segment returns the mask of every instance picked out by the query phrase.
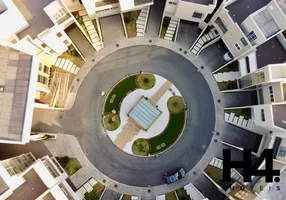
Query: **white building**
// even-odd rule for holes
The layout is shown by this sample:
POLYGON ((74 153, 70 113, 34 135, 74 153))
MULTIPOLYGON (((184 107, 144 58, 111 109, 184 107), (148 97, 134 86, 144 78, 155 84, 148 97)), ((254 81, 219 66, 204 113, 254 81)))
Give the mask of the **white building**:
POLYGON ((67 200, 79 200, 75 194, 65 179, 69 177, 64 170, 56 160, 54 157, 45 156, 41 159, 36 160, 31 153, 27 153, 22 155, 5 160, 0 162, 0 198, 3 199, 13 200, 18 199, 44 199, 67 200))

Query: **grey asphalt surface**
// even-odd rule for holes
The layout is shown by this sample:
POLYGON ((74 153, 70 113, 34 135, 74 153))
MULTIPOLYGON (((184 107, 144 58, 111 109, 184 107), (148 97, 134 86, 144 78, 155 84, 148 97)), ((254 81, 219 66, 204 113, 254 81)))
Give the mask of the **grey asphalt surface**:
POLYGON ((120 50, 110 55, 105 58, 93 68, 85 78, 78 92, 76 101, 72 109, 64 112, 39 109, 35 109, 33 123, 32 131, 61 132, 74 135, 79 141, 83 150, 92 164, 104 174, 112 179, 125 184, 144 187, 164 184, 163 173, 173 171, 182 166, 186 171, 190 171, 198 162, 204 154, 210 142, 213 133, 215 121, 215 112, 213 98, 207 83, 193 64, 179 55, 169 50, 158 47, 137 46, 120 50), (180 139, 171 149, 157 157, 141 158, 130 155, 118 149, 112 142, 104 130, 102 123, 102 111, 105 98, 100 95, 102 91, 108 92, 112 86, 127 74, 139 72, 140 70, 158 74, 168 79, 176 85, 180 90, 188 106, 187 115, 187 123, 184 133, 180 139))

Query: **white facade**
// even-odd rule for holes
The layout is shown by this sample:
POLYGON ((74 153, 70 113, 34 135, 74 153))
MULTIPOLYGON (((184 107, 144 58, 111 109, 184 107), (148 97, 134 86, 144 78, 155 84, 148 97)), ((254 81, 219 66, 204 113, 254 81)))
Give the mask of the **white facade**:
MULTIPOLYGON (((71 188, 65 180, 68 176, 64 170, 56 160, 57 159, 46 156, 41 159, 35 160, 32 159, 33 163, 29 164, 31 165, 23 171, 17 174, 11 174, 11 172, 8 173, 7 169, 7 163, 13 158, 0 162, 0 175, 9 189, 4 193, 0 196, 1 200, 13 195, 13 194, 17 189, 21 190, 21 185, 26 183, 25 176, 27 174, 32 170, 37 173, 35 175, 39 177, 46 187, 46 191, 42 194, 36 199, 42 199, 45 195, 49 194, 53 196, 57 200, 78 200, 78 198, 71 188)), ((31 153, 30 155, 33 157, 31 153)), ((30 191, 26 191, 27 193, 30 191)))

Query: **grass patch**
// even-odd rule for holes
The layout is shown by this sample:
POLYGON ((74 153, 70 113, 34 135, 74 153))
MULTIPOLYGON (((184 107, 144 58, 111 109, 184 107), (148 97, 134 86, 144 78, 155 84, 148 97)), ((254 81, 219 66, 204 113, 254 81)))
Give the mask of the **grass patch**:
POLYGON ((140 74, 137 78, 137 85, 141 88, 145 90, 147 90, 153 88, 156 82, 156 79, 154 75, 152 74, 140 74))
POLYGON ((223 173, 222 169, 220 169, 216 167, 209 165, 204 169, 205 173, 209 176, 219 185, 225 190, 227 190, 234 182, 231 178, 231 182, 228 183, 223 181, 223 173))
POLYGON ((133 144, 132 145, 132 151, 134 155, 148 156, 147 155, 149 154, 150 150, 150 146, 148 142, 148 140, 141 138, 136 140, 135 140, 133 144))
POLYGON ((105 128, 109 131, 113 131, 117 129, 120 125, 120 119, 118 115, 117 114, 109 113, 105 115, 104 118, 105 128))
POLYGON ((179 199, 180 200, 191 200, 191 199, 184 189, 185 188, 181 188, 177 190, 176 191, 177 195, 179 199))
POLYGON ((171 114, 170 117, 168 125, 164 131, 159 135, 155 137, 149 139, 149 142, 151 146, 151 150, 150 152, 151 154, 155 154, 160 152, 164 150, 169 148, 178 138, 182 133, 185 123, 185 112, 181 112, 180 114, 171 114))
POLYGON ((233 62, 228 65, 224 67, 215 73, 221 73, 234 71, 236 71, 234 72, 239 71, 239 65, 238 61, 235 61, 233 62))
POLYGON ((171 192, 166 194, 165 195, 166 200, 177 200, 174 192, 171 192))
POLYGON ((218 86, 221 91, 226 90, 238 89, 237 85, 237 81, 236 80, 234 81, 221 82, 217 82, 218 86))
POLYGON ((168 27, 171 20, 171 18, 166 16, 165 16, 163 20, 162 29, 161 28, 160 38, 164 38, 165 35, 168 27))
POLYGON ((121 200, 131 200, 131 195, 124 194, 121 200))
POLYGON ((109 113, 113 110, 115 110, 117 114, 118 113, 119 113, 120 108, 120 104, 127 93, 136 89, 137 89, 136 79, 136 75, 134 75, 128 77, 116 84, 116 85, 112 90, 106 100, 105 105, 105 114, 109 113))
POLYGON ((185 107, 185 104, 182 97, 180 96, 174 96, 170 98, 169 98, 167 102, 168 110, 169 110, 171 114, 178 114, 184 111, 185 107))
POLYGON ((65 157, 58 157, 56 158, 57 160, 60 164, 65 170, 69 176, 70 176, 80 169, 82 167, 81 165, 76 158, 71 158, 67 156, 63 156, 65 157))
POLYGON ((97 183, 97 184, 93 186, 93 190, 89 193, 85 193, 85 200, 99 200, 105 188, 105 186, 99 183, 97 183))
POLYGON ((234 115, 238 117, 240 116, 243 116, 245 120, 251 119, 251 110, 250 108, 246 108, 244 109, 231 109, 225 110, 225 113, 230 113, 228 114, 232 113, 236 114, 234 115))
POLYGON ((126 13, 123 14, 124 18, 125 26, 126 24, 126 29, 128 37, 129 38, 135 37, 137 36, 136 27, 136 20, 137 20, 140 13, 140 12, 138 9, 137 11, 133 11, 126 13))

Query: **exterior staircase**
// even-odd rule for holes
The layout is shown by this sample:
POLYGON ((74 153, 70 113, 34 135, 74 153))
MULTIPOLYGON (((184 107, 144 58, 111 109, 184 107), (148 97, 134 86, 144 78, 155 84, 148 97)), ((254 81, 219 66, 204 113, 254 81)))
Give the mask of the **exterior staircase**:
POLYGON ((54 64, 54 66, 58 67, 68 72, 75 74, 77 74, 80 69, 80 68, 75 65, 74 63, 67 59, 61 58, 57 58, 54 64))
POLYGON ((197 56, 201 51, 205 45, 207 43, 208 43, 216 38, 220 36, 218 31, 214 28, 212 28, 209 32, 203 35, 196 43, 192 48, 191 51, 193 54, 197 56))
POLYGON ((175 34, 176 34, 176 30, 178 26, 179 23, 179 19, 172 17, 168 26, 167 30, 165 34, 164 39, 171 41, 172 41, 175 34))
POLYGON ((229 123, 233 124, 246 129, 252 129, 254 126, 252 119, 244 119, 244 117, 242 116, 235 116, 235 113, 225 113, 225 121, 229 123))
POLYGON ((193 200, 201 200, 205 198, 202 194, 193 184, 190 183, 186 185, 185 184, 184 188, 186 192, 190 197, 193 200))
POLYGON ((149 12, 150 8, 150 6, 146 7, 145 7, 142 9, 141 10, 137 20, 136 21, 136 29, 137 37, 144 37, 144 35, 148 19, 149 12))
POLYGON ((79 14, 83 19, 84 24, 87 30, 93 45, 96 50, 97 51, 98 51, 103 48, 103 46, 99 35, 95 26, 90 18, 87 13, 86 10, 82 10, 78 12, 80 13, 79 14))

